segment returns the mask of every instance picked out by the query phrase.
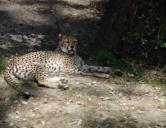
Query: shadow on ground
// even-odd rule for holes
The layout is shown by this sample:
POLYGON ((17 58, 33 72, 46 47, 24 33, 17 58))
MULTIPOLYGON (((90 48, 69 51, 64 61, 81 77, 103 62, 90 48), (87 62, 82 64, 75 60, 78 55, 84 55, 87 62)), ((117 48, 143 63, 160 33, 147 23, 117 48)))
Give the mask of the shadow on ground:
POLYGON ((17 107, 18 102, 19 98, 19 96, 14 94, 11 95, 7 97, 3 100, 2 98, 0 101, 0 127, 3 128, 13 128, 15 127, 10 125, 12 124, 10 124, 6 121, 7 117, 7 113, 11 110, 12 110, 17 107))
POLYGON ((83 121, 82 127, 85 128, 135 128, 136 126, 136 121, 134 119, 130 119, 126 120, 124 119, 120 120, 115 118, 107 118, 109 119, 99 120, 95 119, 97 120, 87 120, 83 121))
MULTIPOLYGON (((58 35, 59 33, 77 35, 78 39, 79 45, 78 47, 83 50, 85 54, 89 54, 85 52, 87 52, 93 50, 84 50, 88 47, 89 48, 93 45, 95 37, 95 34, 97 30, 97 25, 99 21, 94 17, 89 18, 82 16, 84 17, 63 16, 65 15, 59 13, 53 14, 42 14, 38 13, 39 16, 46 20, 47 23, 43 23, 32 21, 32 23, 30 23, 24 19, 24 20, 19 19, 20 18, 19 15, 14 18, 11 12, 4 9, 0 9, 0 20, 1 18, 0 29, 2 30, 1 35, 0 41, 0 45, 3 45, 4 47, 1 47, 1 49, 12 54, 17 54, 21 55, 28 52, 42 50, 54 50, 57 46, 58 39, 58 35), (35 40, 40 35, 44 35, 44 38, 40 39, 38 39, 40 40, 35 42, 35 40), (34 41, 27 41, 26 37, 31 39, 34 40, 34 41), (11 38, 11 35, 15 37, 16 39, 11 38), (33 42, 33 45, 30 44, 30 42, 33 42), (6 48, 4 48, 5 46, 6 45, 6 48), (18 19, 18 21, 15 19, 18 19)), ((74 9, 82 9, 82 10, 87 7, 86 6, 73 4, 70 5, 69 3, 61 1, 57 1, 57 4, 62 4, 60 5, 68 6, 74 9)), ((36 18, 35 16, 34 19, 36 18)))

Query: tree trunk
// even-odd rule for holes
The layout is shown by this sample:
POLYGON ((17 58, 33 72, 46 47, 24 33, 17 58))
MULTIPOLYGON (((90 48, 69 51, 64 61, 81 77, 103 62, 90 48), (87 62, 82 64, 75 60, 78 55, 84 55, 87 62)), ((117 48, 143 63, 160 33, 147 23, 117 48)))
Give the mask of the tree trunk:
POLYGON ((101 26, 97 35, 96 42, 98 46, 111 51, 112 52, 116 52, 116 50, 117 46, 123 35, 127 30, 128 29, 127 18, 127 14, 129 10, 129 5, 130 7, 131 0, 116 0, 114 1, 110 1, 105 14, 102 20, 101 25, 101 26))

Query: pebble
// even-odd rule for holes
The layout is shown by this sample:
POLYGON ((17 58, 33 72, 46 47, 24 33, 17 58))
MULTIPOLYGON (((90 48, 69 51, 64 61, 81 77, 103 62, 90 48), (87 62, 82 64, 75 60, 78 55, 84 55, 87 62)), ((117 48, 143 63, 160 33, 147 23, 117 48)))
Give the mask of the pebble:
POLYGON ((37 35, 37 38, 42 39, 46 36, 44 35, 37 35))
POLYGON ((81 105, 81 102, 79 101, 76 102, 77 105, 81 105))
POLYGON ((44 99, 44 104, 48 103, 47 99, 44 99))
POLYGON ((94 81, 91 83, 95 84, 98 82, 94 81))
POLYGON ((79 127, 82 123, 82 119, 80 119, 77 124, 79 127))
POLYGON ((13 123, 8 124, 11 126, 12 126, 15 124, 13 123))
POLYGON ((128 73, 127 75, 130 77, 134 77, 134 74, 128 73))
POLYGON ((17 115, 15 118, 18 119, 20 116, 17 115))
POLYGON ((21 112, 17 111, 16 110, 16 114, 19 114, 21 112))
POLYGON ((15 101, 14 102, 14 103, 18 103, 18 100, 17 100, 15 101))
POLYGON ((88 83, 88 85, 93 85, 93 83, 88 83))
POLYGON ((70 100, 65 104, 69 105, 70 103, 74 103, 72 102, 74 101, 70 100))
POLYGON ((5 99, 6 102, 10 100, 9 99, 8 97, 6 98, 5 99))
POLYGON ((28 103, 26 101, 22 101, 22 104, 25 105, 28 103))
POLYGON ((81 82, 76 82, 77 85, 81 84, 79 83, 81 82))
POLYGON ((42 125, 45 125, 45 121, 41 121, 42 125))
POLYGON ((21 120, 25 121, 28 120, 24 118, 21 120))
POLYGON ((36 111, 36 110, 40 110, 39 109, 37 106, 36 108, 32 109, 36 111))

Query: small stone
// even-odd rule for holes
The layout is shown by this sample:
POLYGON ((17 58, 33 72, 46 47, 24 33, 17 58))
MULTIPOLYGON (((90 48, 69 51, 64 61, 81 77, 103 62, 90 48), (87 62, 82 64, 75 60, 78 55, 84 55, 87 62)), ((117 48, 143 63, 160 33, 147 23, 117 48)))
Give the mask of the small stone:
POLYGON ((48 103, 47 99, 44 99, 44 104, 48 103))
POLYGON ((25 105, 28 103, 26 101, 22 101, 22 104, 25 105))
POLYGON ((81 94, 77 94, 76 97, 81 98, 83 96, 81 94))
POLYGON ((79 83, 81 82, 76 82, 77 85, 81 84, 79 83))
POLYGON ((68 80, 66 79, 61 79, 61 81, 63 84, 67 84, 68 82, 68 80))
POLYGON ((77 105, 81 105, 81 102, 79 101, 76 102, 77 105))
POLYGON ((95 84, 98 82, 94 81, 91 83, 95 84))
POLYGON ((36 111, 36 110, 40 110, 39 109, 37 106, 36 108, 32 109, 36 111))
POLYGON ((88 85, 93 85, 93 83, 88 83, 88 85))
POLYGON ((26 121, 28 119, 23 118, 23 121, 26 121))
POLYGON ((129 78, 130 77, 134 77, 134 74, 128 73, 129 78))
POLYGON ((8 100, 9 102, 9 98, 5 98, 6 103, 8 100))
POLYGON ((23 34, 23 39, 28 40, 29 39, 28 36, 24 35, 23 34))
POLYGON ((14 103, 18 103, 18 100, 17 100, 15 101, 14 102, 14 103))
POLYGON ((101 97, 101 98, 103 101, 108 100, 110 100, 110 98, 108 97, 101 97))
POLYGON ((45 121, 41 121, 42 125, 45 125, 45 121))
POLYGON ((18 119, 20 116, 17 115, 15 118, 18 119))
POLYGON ((13 123, 8 124, 11 126, 12 126, 15 124, 13 123))
POLYGON ((35 34, 31 34, 31 36, 35 36, 35 34))
POLYGON ((70 103, 74 101, 70 100, 69 100, 70 103))
POLYGON ((16 114, 19 114, 19 111, 16 111, 16 114))
POLYGON ((88 100, 91 101, 92 100, 89 96, 88 100))
POLYGON ((77 124, 79 127, 82 123, 82 120, 80 119, 77 124))
POLYGON ((37 38, 42 39, 44 38, 44 35, 37 35, 37 38))
POLYGON ((67 90, 69 89, 69 86, 67 85, 58 85, 59 90, 60 89, 67 90))

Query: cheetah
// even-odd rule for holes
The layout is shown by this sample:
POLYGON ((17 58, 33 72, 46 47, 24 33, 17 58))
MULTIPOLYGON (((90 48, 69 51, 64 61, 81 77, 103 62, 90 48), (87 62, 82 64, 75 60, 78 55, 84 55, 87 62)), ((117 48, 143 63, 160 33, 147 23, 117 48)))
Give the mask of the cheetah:
POLYGON ((64 73, 75 74, 93 76, 100 77, 109 78, 108 74, 110 69, 107 67, 94 66, 90 66, 86 64, 85 63, 81 57, 76 54, 76 48, 77 40, 75 36, 71 36, 63 35, 59 34, 59 44, 58 48, 54 51, 41 51, 33 52, 20 56, 14 58, 9 61, 4 73, 4 77, 6 81, 11 87, 15 89, 22 94, 26 95, 30 95, 30 92, 26 89, 22 87, 22 82, 25 81, 32 81, 36 80, 39 85, 42 85, 48 87, 53 88, 58 85, 54 84, 60 81, 62 84, 65 80, 65 78, 63 77, 53 76, 55 77, 49 77, 50 72, 51 73, 64 73), (98 72, 102 72, 103 73, 98 73, 98 72))

